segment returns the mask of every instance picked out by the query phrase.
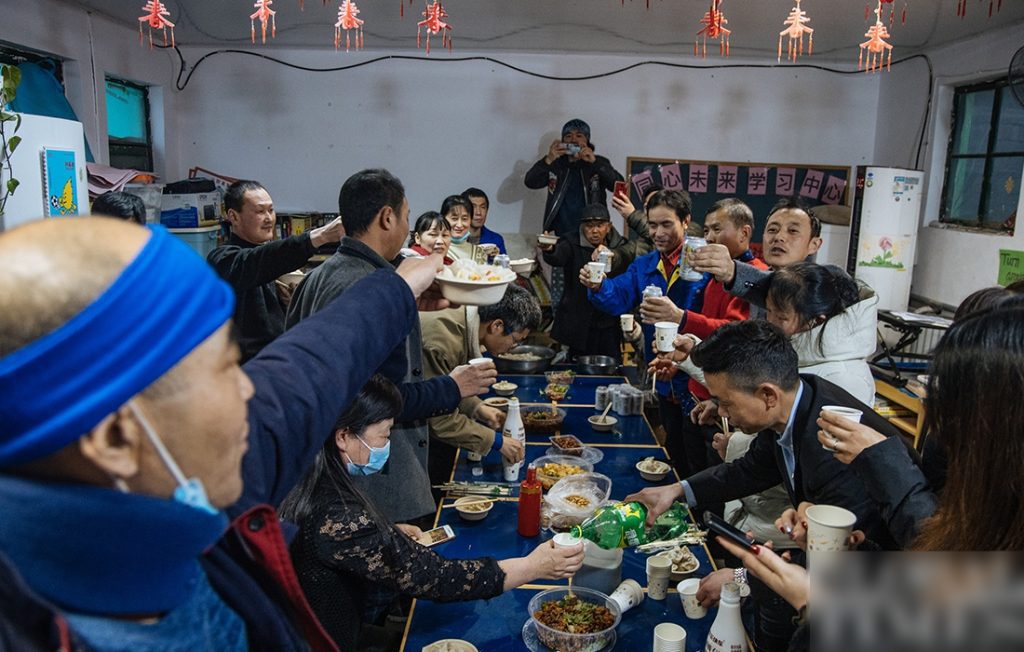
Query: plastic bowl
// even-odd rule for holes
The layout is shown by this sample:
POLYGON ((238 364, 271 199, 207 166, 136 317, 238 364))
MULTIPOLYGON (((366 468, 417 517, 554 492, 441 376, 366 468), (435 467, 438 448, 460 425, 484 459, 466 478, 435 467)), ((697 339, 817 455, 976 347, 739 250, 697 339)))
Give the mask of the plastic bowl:
POLYGON ((502 397, 490 397, 481 401, 486 405, 503 411, 507 411, 509 402, 507 398, 502 397))
POLYGON ((466 496, 457 499, 454 503, 456 510, 463 519, 469 521, 476 521, 483 520, 493 508, 494 502, 489 502, 482 504, 472 506, 479 509, 475 511, 470 511, 460 506, 470 502, 479 502, 486 499, 479 496, 466 496))
POLYGON ((578 467, 582 470, 576 475, 593 472, 593 465, 578 457, 566 455, 546 455, 536 458, 531 464, 537 468, 537 478, 541 483, 545 489, 549 489, 557 482, 564 477, 574 477, 572 476, 564 476, 546 475, 543 470, 543 466, 548 463, 570 465, 578 467))
POLYGON ((555 354, 554 350, 546 347, 531 345, 521 345, 504 354, 495 356, 494 363, 499 374, 534 374, 542 372, 549 367, 555 354), (503 356, 518 354, 528 354, 534 359, 521 360, 503 356))
POLYGON ((500 381, 492 386, 493 392, 499 396, 506 397, 512 396, 518 388, 517 384, 506 381, 500 381), (507 383, 504 385, 498 385, 502 382, 507 383))
POLYGON ((554 235, 541 234, 537 236, 538 243, 545 246, 558 244, 558 237, 554 235))
POLYGON ((520 275, 525 276, 529 276, 536 267, 536 260, 532 259, 523 259, 510 262, 510 269, 520 275))
POLYGON ((643 479, 648 481, 657 482, 662 480, 671 472, 672 468, 668 463, 662 460, 655 460, 665 465, 666 469, 662 472, 650 472, 641 469, 641 465, 644 464, 645 460, 640 460, 635 466, 635 467, 643 479))
POLYGON ((538 406, 526 406, 521 408, 521 414, 523 421, 525 430, 530 433, 547 434, 553 433, 559 430, 564 420, 567 413, 564 409, 558 408, 556 411, 557 416, 547 419, 539 420, 531 416, 537 413, 544 413, 551 414, 551 408, 548 404, 538 406))
POLYGON ((507 287, 512 279, 497 281, 475 281, 451 279, 439 275, 437 279, 443 296, 451 302, 463 305, 487 306, 499 303, 503 297, 507 287))
POLYGON ((477 647, 467 641, 460 639, 444 639, 430 644, 423 648, 421 652, 479 652, 477 647))
POLYGON ((600 414, 588 417, 588 421, 594 430, 600 432, 608 432, 612 431, 617 422, 617 418, 610 416, 605 416, 603 420, 600 414))
POLYGON ((621 619, 621 611, 618 605, 605 594, 595 590, 581 587, 561 587, 545 590, 535 595, 530 601, 528 607, 531 619, 535 626, 538 640, 549 648, 563 652, 596 652, 606 647, 612 640, 615 630, 621 619), (538 620, 535 615, 544 603, 560 600, 568 595, 570 591, 579 599, 605 607, 609 610, 614 620, 611 626, 597 632, 585 634, 575 634, 551 628, 538 620))
POLYGON ((545 372, 545 378, 549 384, 555 384, 571 386, 573 383, 577 375, 575 371, 569 370, 551 370, 545 372))

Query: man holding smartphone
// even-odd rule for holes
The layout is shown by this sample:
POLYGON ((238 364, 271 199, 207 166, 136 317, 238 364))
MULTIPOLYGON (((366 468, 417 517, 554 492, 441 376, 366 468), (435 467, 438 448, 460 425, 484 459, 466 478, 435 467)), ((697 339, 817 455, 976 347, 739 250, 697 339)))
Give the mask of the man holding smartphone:
POLYGON ((548 192, 543 223, 544 232, 552 231, 560 237, 572 236, 578 232, 581 217, 584 207, 591 204, 607 205, 606 192, 613 190, 616 181, 623 181, 623 177, 612 166, 608 159, 595 154, 589 124, 577 118, 569 121, 561 128, 561 139, 552 142, 546 155, 535 163, 525 175, 524 182, 527 187, 533 189, 547 188, 548 192))

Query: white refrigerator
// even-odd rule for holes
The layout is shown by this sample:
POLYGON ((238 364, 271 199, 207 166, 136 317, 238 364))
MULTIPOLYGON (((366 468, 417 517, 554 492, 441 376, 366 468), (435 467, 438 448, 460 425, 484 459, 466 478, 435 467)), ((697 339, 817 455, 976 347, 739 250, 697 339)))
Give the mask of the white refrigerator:
POLYGON ((915 254, 915 248, 922 205, 923 171, 865 166, 858 166, 851 219, 850 238, 847 261, 847 271, 873 288, 879 297, 879 309, 906 311, 908 307, 915 254))

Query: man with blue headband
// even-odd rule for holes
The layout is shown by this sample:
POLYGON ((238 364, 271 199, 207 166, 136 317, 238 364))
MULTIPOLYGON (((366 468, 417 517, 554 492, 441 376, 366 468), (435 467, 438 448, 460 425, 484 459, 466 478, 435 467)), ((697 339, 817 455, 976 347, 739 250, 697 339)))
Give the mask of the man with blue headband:
POLYGON ((274 509, 309 466, 336 418, 417 321, 417 296, 431 284, 440 262, 434 257, 404 263, 396 273, 374 273, 354 285, 351 291, 281 337, 242 368, 230 331, 234 294, 196 254, 160 227, 148 230, 113 219, 40 220, 0 235, 0 563, 0 650, 336 650, 301 594, 274 509))

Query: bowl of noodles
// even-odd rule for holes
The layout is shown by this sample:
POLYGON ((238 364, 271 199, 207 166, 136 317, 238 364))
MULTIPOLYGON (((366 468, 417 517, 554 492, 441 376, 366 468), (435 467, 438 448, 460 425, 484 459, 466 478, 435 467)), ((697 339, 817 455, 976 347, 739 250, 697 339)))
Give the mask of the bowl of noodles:
POLYGON ((442 295, 451 302, 464 305, 486 306, 500 302, 509 283, 516 278, 516 273, 498 266, 478 264, 468 260, 459 260, 451 265, 445 267, 437 276, 442 295))
POLYGON ((615 639, 615 629, 621 620, 621 611, 617 603, 601 592, 583 587, 560 587, 542 591, 531 598, 528 607, 531 619, 527 626, 535 631, 536 639, 548 648, 562 652, 596 652, 609 646, 615 639))

